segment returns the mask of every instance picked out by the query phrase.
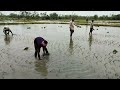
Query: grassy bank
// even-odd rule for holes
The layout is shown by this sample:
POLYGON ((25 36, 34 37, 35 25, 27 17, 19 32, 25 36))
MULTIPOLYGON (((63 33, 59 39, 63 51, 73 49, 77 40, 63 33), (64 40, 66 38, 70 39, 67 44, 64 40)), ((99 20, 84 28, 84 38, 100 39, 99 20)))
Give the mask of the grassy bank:
MULTIPOLYGON (((0 22, 0 25, 11 25, 24 24, 69 24, 69 21, 71 20, 44 20, 40 21, 28 20, 30 21, 26 20, 17 20, 10 22, 11 21, 7 22, 0 22)), ((104 20, 98 20, 94 22, 94 25, 97 26, 107 26, 116 27, 120 27, 120 21, 115 20, 117 21, 113 20, 106 20, 108 21, 104 20)), ((75 23, 79 25, 89 25, 90 24, 90 20, 87 24, 85 20, 76 20, 75 23)))

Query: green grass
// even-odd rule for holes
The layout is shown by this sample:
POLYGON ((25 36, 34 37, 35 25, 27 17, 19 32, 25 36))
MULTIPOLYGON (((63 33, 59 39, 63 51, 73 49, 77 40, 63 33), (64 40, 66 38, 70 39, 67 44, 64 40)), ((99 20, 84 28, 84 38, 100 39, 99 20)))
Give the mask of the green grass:
MULTIPOLYGON (((61 20, 51 20, 51 22, 47 22, 47 20, 41 20, 44 22, 37 22, 34 20, 15 20, 15 22, 13 23, 7 23, 1 22, 0 25, 11 25, 24 24, 69 24, 69 21, 71 20, 67 20, 63 19, 61 20), (59 22, 58 23, 58 21, 59 21, 59 22)), ((97 26, 107 26, 116 27, 120 27, 120 21, 118 20, 98 20, 94 22, 94 25, 97 26), (102 23, 99 23, 100 22, 102 23), (106 22, 108 23, 105 23, 106 22)), ((90 20, 89 23, 86 23, 86 20, 75 20, 75 23, 79 25, 89 25, 90 24, 90 20)), ((49 19, 49 21, 50 21, 50 20, 49 19)))

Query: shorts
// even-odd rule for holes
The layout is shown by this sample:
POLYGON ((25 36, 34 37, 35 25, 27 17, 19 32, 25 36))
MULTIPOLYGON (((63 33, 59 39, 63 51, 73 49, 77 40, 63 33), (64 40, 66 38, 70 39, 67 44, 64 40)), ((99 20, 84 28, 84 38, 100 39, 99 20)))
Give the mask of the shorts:
POLYGON ((94 31, 93 30, 93 28, 90 28, 90 32, 94 31))
POLYGON ((73 33, 75 33, 73 32, 75 31, 70 29, 70 32, 73 33))

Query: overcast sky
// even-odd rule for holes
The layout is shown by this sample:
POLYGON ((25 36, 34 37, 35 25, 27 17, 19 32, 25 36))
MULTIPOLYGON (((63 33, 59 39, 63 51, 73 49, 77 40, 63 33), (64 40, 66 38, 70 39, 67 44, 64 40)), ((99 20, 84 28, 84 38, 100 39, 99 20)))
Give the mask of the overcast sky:
MULTIPOLYGON (((113 14, 120 14, 120 11, 36 11, 39 13, 47 12, 45 13, 49 14, 55 12, 58 14, 63 15, 73 15, 74 14, 84 16, 88 16, 99 15, 97 16, 108 15, 109 16, 113 14)), ((18 15, 19 11, 0 11, 1 12, 4 14, 9 15, 7 14, 13 13, 17 13, 18 15)))

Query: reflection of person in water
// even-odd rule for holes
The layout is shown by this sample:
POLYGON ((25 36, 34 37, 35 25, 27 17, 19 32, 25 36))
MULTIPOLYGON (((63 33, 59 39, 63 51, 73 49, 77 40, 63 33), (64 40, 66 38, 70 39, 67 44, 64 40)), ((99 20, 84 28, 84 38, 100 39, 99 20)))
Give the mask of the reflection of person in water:
POLYGON ((88 18, 86 18, 86 22, 88 25, 88 18))
POLYGON ((38 72, 40 72, 42 76, 47 76, 48 72, 46 64, 47 63, 46 60, 42 60, 44 61, 38 62, 39 61, 35 62, 35 70, 38 72))
POLYGON ((89 47, 91 51, 91 47, 93 39, 92 34, 90 34, 89 37, 89 47))
POLYGON ((9 36, 7 35, 6 37, 6 34, 4 40, 6 44, 6 45, 10 44, 10 43, 13 38, 13 36, 9 36))
POLYGON ((72 54, 73 50, 73 41, 71 37, 70 39, 69 47, 70 51, 70 54, 72 54))
POLYGON ((88 28, 88 27, 87 23, 86 26, 86 32, 88 28))

